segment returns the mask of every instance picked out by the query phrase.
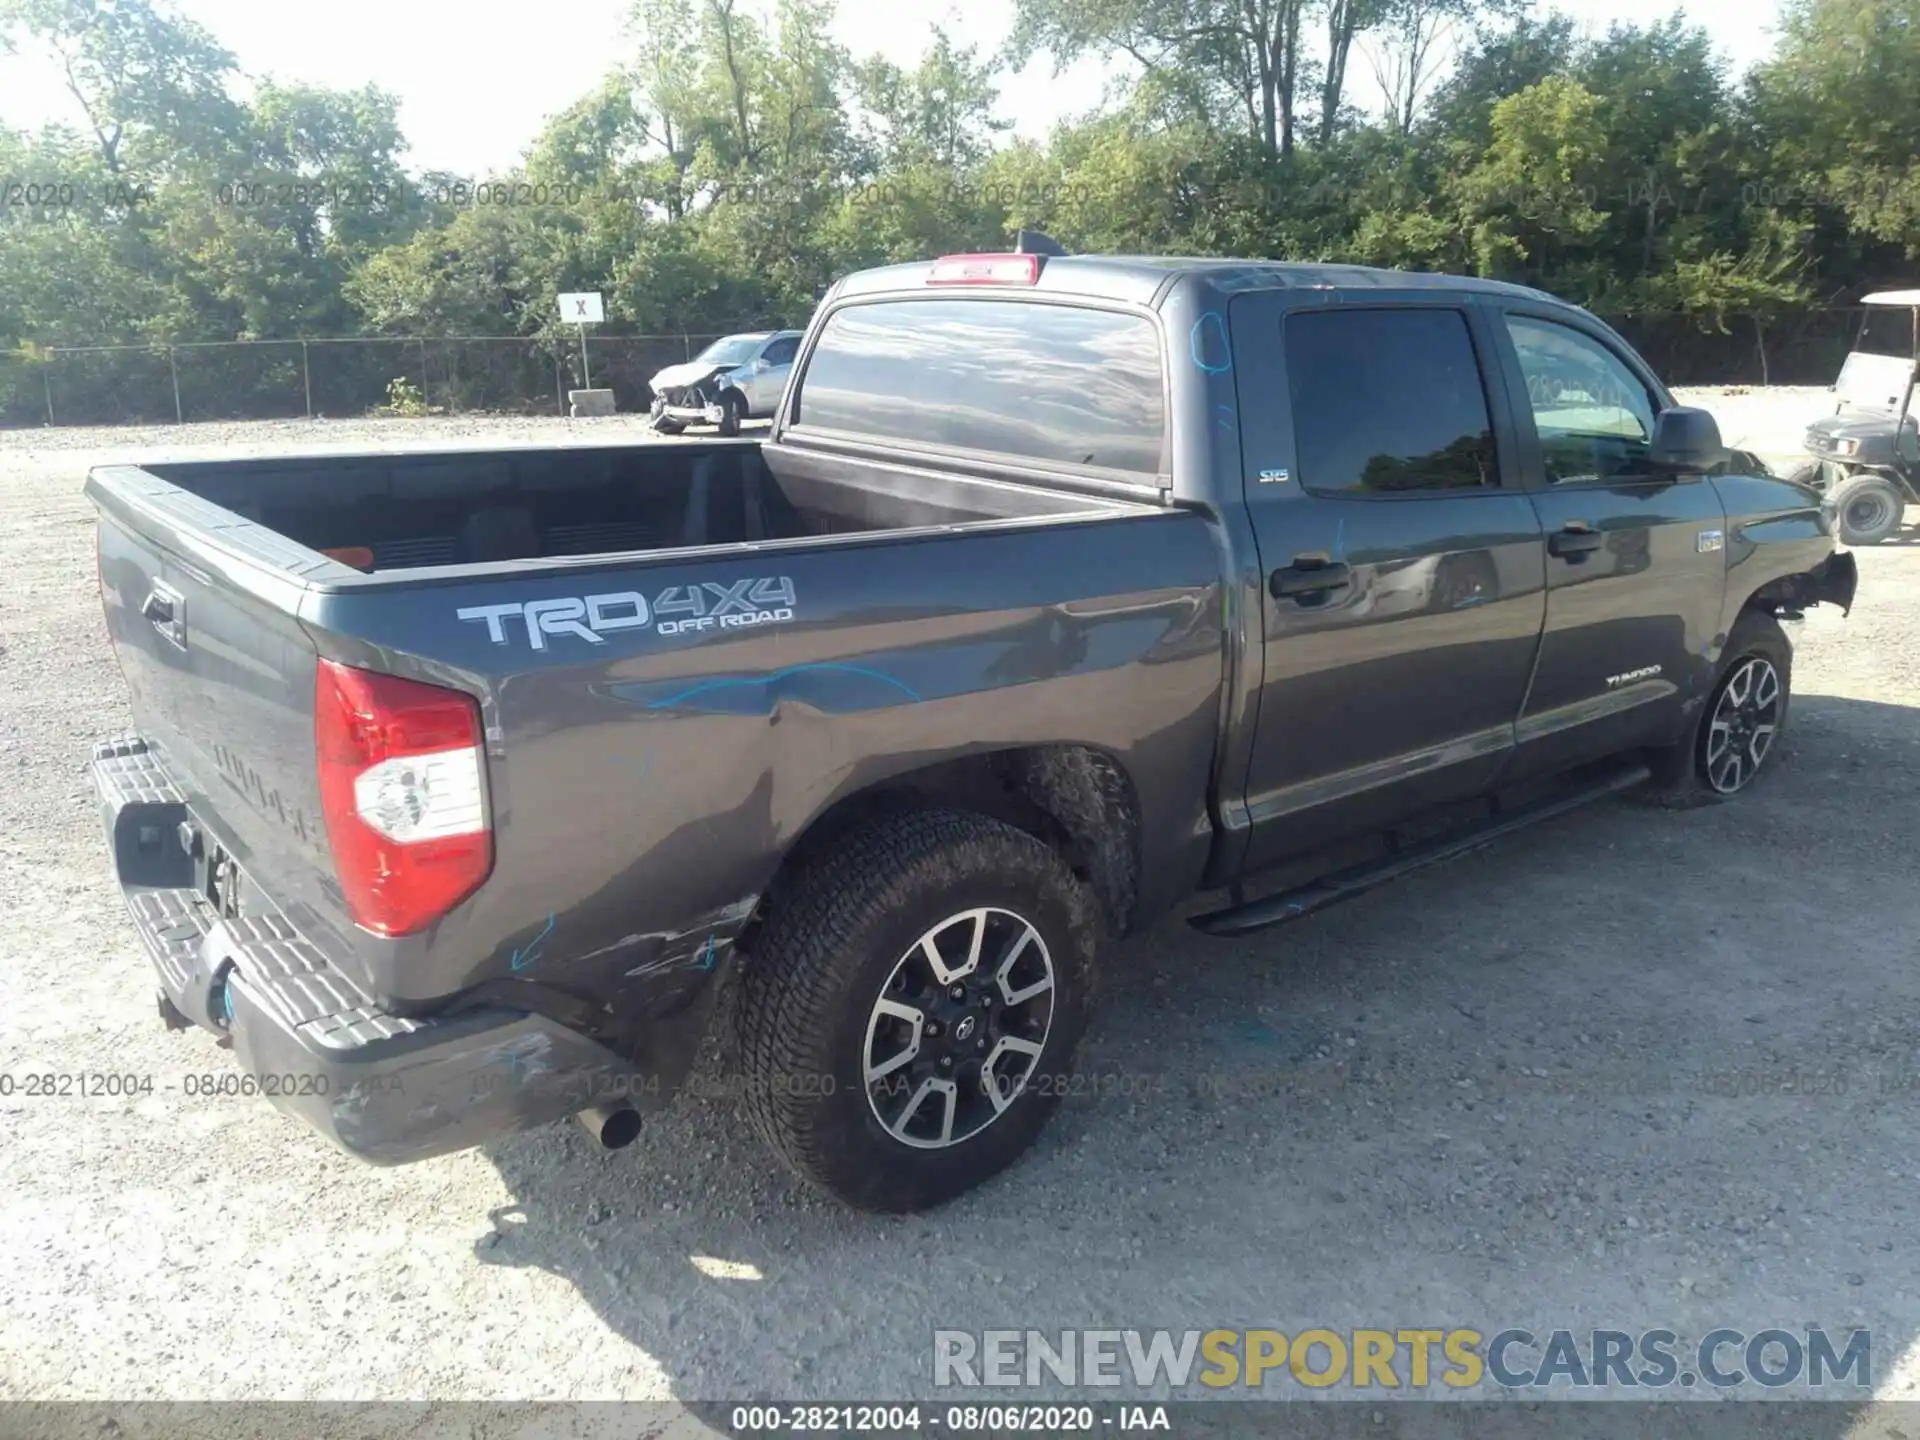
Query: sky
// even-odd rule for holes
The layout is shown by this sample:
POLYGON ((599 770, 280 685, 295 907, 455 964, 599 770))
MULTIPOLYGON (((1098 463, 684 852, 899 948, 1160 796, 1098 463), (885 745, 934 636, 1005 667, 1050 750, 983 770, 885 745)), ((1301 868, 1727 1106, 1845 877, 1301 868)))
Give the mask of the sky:
MULTIPOLYGON (((573 0, 552 10, 543 34, 525 35, 525 12, 515 12, 511 42, 468 0, 328 0, 318 8, 257 0, 174 0, 174 9, 197 21, 234 53, 247 74, 344 89, 373 84, 399 96, 411 167, 479 176, 512 165, 548 117, 591 89, 624 53, 622 27, 629 0, 573 0)), ((984 54, 998 47, 1010 30, 1015 0, 840 0, 838 36, 855 54, 883 53, 903 65, 916 61, 937 22, 984 54)), ((1019 135, 1043 137, 1055 123, 1099 102, 1103 71, 1087 64, 1058 79, 1043 59, 1003 82, 1001 112, 1019 135)), ((1779 0, 1697 0, 1687 11, 1739 70, 1771 50, 1779 0)), ((78 116, 52 71, 24 55, 0 58, 0 122, 21 128, 78 116)), ((1612 21, 1647 24, 1670 13, 1672 0, 1563 0, 1559 6, 1584 26, 1602 30, 1612 21)), ((1370 71, 1360 56, 1350 86, 1355 102, 1372 105, 1370 71)))

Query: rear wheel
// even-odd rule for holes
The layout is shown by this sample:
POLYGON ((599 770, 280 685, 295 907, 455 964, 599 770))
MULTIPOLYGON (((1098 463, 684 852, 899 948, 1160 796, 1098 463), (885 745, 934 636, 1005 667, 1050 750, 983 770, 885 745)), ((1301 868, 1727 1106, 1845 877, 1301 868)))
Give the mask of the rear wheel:
POLYGON ((1058 1104, 1091 1003, 1095 923, 1090 895, 1053 850, 1025 833, 979 815, 941 810, 895 816, 862 829, 814 866, 778 901, 741 980, 739 1030, 747 1109, 770 1146, 800 1176, 851 1205, 884 1212, 920 1209, 951 1199, 1000 1171, 1030 1146, 1058 1104))
POLYGON ((1754 781, 1773 752, 1787 719, 1791 679, 1791 645, 1775 616, 1756 610, 1744 611, 1730 634, 1716 682, 1687 741, 1653 753, 1654 793, 1672 803, 1712 801, 1740 793, 1754 781))
POLYGON ((1891 478, 1877 474, 1861 474, 1849 478, 1834 486, 1830 493, 1841 540, 1851 546, 1873 545, 1884 540, 1900 529, 1904 516, 1905 496, 1900 486, 1891 478))
POLYGON ((738 436, 747 413, 745 399, 736 391, 730 391, 722 395, 720 402, 722 416, 718 424, 718 434, 724 437, 738 436))

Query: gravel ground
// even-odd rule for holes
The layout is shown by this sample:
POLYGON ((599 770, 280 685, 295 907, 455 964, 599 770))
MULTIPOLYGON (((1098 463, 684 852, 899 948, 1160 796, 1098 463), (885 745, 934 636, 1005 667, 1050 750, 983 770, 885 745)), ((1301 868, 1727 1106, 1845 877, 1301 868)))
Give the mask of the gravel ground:
MULTIPOLYGON (((1087 1072, 1119 1083, 1069 1102, 1030 1160, 931 1217, 884 1219, 848 1214, 800 1189, 751 1140, 729 1102, 682 1100, 626 1151, 604 1156, 571 1124, 397 1171, 361 1167, 256 1099, 186 1099, 177 1082, 231 1064, 204 1035, 166 1035, 153 1015, 149 969, 121 912, 81 766, 88 744, 129 721, 98 611, 84 469, 106 458, 562 435, 565 421, 327 422, 0 435, 0 764, 14 780, 0 795, 0 1073, 121 1071, 157 1077, 156 1094, 138 1099, 0 1101, 0 1398, 873 1398, 931 1394, 932 1327, 1435 1325, 1649 1328, 1871 1325, 1879 1393, 1914 1397, 1920 1366, 1901 1363, 1920 1329, 1919 1129, 1911 1084, 1920 1066, 1920 893, 1910 879, 1920 828, 1920 548, 1892 544, 1862 553, 1860 601, 1850 621, 1819 609, 1798 630, 1795 720, 1768 779, 1738 803, 1683 812, 1604 804, 1297 925, 1238 941, 1204 941, 1174 922, 1107 954, 1107 1003, 1090 1036, 1087 1072)), ((1819 391, 1719 395, 1729 440, 1780 455, 1826 399, 1819 391)), ((573 433, 637 434, 630 420, 571 426, 573 433)))

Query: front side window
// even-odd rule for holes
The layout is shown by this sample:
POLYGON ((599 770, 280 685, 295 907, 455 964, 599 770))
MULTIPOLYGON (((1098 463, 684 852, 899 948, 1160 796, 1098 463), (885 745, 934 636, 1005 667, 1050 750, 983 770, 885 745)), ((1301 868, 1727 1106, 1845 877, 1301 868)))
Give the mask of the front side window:
POLYGON ((796 354, 799 342, 798 337, 784 337, 771 343, 765 352, 764 357, 770 365, 777 366, 791 364, 796 354))
POLYGON ((841 308, 825 323, 802 378, 796 423, 877 439, 948 445, 1021 459, 1154 475, 1161 471, 1165 414, 1158 330, 1143 316, 1023 300, 953 298, 878 302, 841 308))
POLYGON ((1302 486, 1317 493, 1367 495, 1476 489, 1498 485, 1492 426, 1478 363, 1464 314, 1448 309, 1328 309, 1293 313, 1285 323, 1285 350, 1296 442, 1296 461, 1302 486))
POLYGON ((1506 322, 1525 381, 1549 484, 1648 477, 1655 408, 1646 387, 1610 349, 1591 337, 1567 326, 1528 317, 1508 316, 1506 322))

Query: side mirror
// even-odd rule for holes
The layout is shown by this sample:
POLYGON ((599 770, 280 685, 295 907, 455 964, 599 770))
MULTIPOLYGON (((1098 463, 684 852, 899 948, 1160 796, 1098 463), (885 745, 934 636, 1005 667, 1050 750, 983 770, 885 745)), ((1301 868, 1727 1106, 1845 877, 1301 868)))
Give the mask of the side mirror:
POLYGON ((1661 411, 1656 418, 1648 462, 1653 471, 1671 473, 1704 473, 1723 463, 1729 456, 1714 417, 1705 409, 1677 406, 1661 411))

